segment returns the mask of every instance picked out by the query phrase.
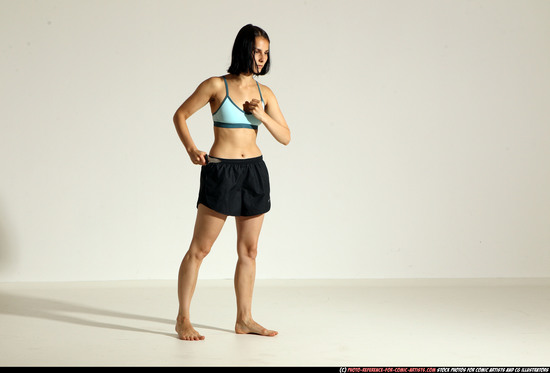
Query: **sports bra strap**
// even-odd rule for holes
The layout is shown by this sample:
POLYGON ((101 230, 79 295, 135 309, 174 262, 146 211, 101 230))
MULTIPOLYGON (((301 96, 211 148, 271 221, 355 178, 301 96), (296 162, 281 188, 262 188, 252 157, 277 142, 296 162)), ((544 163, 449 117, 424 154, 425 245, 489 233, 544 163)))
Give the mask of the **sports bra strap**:
POLYGON ((260 87, 258 82, 256 81, 258 88, 262 104, 264 102, 260 87))
POLYGON ((226 90, 226 94, 227 98, 229 96, 228 85, 225 77, 223 77, 223 78, 225 85, 226 90))
MULTIPOLYGON (((228 84, 226 79, 223 75, 222 79, 223 78, 225 84, 226 92, 226 96, 229 97, 228 84)), ((258 82, 256 80, 257 85, 261 100, 262 104, 264 102, 260 87, 258 82)))

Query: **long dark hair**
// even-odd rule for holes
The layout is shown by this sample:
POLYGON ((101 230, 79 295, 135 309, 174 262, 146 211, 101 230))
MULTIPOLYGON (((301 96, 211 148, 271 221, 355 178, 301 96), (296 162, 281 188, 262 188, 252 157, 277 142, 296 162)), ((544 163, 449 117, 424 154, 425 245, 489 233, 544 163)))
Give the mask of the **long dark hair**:
MULTIPOLYGON (((269 38, 266 32, 259 27, 249 24, 240 29, 236 37, 232 50, 231 64, 227 71, 231 74, 238 75, 242 73, 249 73, 254 72, 255 59, 254 58, 255 38, 259 36, 265 38, 269 43, 269 38)), ((271 52, 263 68, 259 73, 255 73, 255 75, 264 75, 269 72, 271 57, 271 52)))

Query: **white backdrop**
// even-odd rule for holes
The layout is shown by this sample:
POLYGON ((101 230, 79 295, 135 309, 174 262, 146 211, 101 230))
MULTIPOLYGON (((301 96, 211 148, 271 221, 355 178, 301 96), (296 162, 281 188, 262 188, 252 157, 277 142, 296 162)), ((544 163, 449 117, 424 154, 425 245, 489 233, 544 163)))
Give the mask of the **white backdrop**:
MULTIPOLYGON (((340 278, 547 277, 550 269, 550 1, 475 0, 277 1, 58 0, 1 0, 0 5, 0 178, 0 281, 52 281, 174 278, 192 235, 200 169, 189 161, 172 123, 173 112, 204 78, 226 73, 235 34, 246 22, 262 26, 271 37, 272 72, 259 80, 274 89, 293 134, 289 147, 281 146, 262 128, 258 141, 271 174, 273 210, 265 218, 258 256, 258 278, 340 278)), ((230 218, 200 272, 200 278, 232 278, 236 259, 234 219, 230 218)), ((212 120, 207 107, 189 121, 197 145, 207 152, 213 139, 212 120)))

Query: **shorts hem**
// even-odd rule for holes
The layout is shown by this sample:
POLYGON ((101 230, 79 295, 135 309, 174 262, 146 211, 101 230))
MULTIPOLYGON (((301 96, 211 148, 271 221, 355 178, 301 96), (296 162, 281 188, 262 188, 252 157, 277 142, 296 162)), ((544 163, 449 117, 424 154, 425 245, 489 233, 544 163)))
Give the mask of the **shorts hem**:
POLYGON ((198 201, 197 204, 196 208, 198 209, 199 204, 201 204, 210 209, 220 214, 228 216, 239 217, 248 217, 260 215, 264 214, 270 211, 271 207, 264 211, 265 210, 260 210, 260 212, 235 214, 235 213, 230 212, 220 211, 217 209, 212 207, 201 201, 198 201))

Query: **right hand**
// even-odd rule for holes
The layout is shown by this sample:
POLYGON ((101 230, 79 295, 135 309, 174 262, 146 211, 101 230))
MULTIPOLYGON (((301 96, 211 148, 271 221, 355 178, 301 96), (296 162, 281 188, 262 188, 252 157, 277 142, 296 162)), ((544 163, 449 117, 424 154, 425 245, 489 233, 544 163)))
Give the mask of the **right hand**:
POLYGON ((202 165, 206 165, 206 157, 207 153, 203 151, 197 150, 199 149, 194 149, 188 153, 191 160, 193 164, 202 165))

